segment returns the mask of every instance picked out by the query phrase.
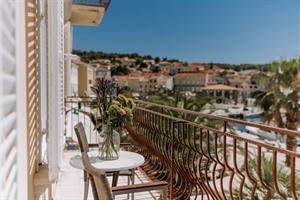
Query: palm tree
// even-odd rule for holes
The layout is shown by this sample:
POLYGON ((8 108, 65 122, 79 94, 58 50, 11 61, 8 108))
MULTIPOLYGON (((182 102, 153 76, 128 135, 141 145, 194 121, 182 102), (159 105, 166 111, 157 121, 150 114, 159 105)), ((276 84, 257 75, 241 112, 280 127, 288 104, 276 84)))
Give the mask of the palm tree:
MULTIPOLYGON (((274 121, 278 127, 282 128, 286 128, 292 130, 297 130, 298 121, 300 114, 299 94, 300 88, 299 84, 300 68, 300 58, 289 60, 284 60, 280 62, 276 62, 272 63, 272 68, 273 74, 270 76, 265 76, 269 83, 266 91, 259 91, 253 94, 256 99, 256 104, 262 108, 263 108, 266 113, 268 122, 274 121)), ((296 151, 297 145, 296 138, 288 135, 286 138, 286 146, 287 150, 296 151)), ((290 163, 290 158, 288 155, 286 158, 286 163, 289 167, 290 163)))
MULTIPOLYGON (((150 102, 157 103, 157 104, 169 106, 181 109, 194 111, 199 112, 201 111, 205 104, 212 101, 212 97, 202 96, 197 95, 195 96, 186 96, 183 94, 179 92, 161 88, 158 92, 151 95, 148 95, 145 99, 150 102)), ((197 117, 190 114, 189 114, 181 112, 173 111, 166 109, 162 113, 168 114, 172 116, 190 121, 194 121, 197 117)), ((158 111, 161 111, 156 108, 152 106, 148 106, 147 108, 158 111)))

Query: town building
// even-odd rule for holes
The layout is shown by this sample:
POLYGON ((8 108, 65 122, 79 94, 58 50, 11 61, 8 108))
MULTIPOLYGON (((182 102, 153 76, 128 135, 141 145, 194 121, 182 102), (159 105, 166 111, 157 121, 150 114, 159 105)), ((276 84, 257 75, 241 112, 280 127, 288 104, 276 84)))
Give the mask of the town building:
POLYGON ((128 86, 128 76, 113 76, 112 79, 114 81, 117 83, 118 83, 119 86, 122 87, 128 86))
POLYGON ((102 67, 98 67, 96 70, 96 77, 99 78, 105 77, 109 79, 111 79, 111 67, 109 66, 100 66, 102 67))
POLYGON ((230 78, 228 78, 228 85, 234 87, 241 89, 242 93, 244 99, 250 96, 251 93, 253 92, 261 89, 261 86, 257 85, 256 83, 252 81, 252 76, 248 75, 234 75, 232 76, 226 76, 230 78))
POLYGON ((206 84, 207 74, 205 73, 177 73, 173 78, 174 85, 174 89, 177 91, 183 92, 187 91, 196 92, 200 92, 202 87, 204 87, 206 84))
POLYGON ((245 83, 250 83, 251 81, 251 76, 241 75, 237 75, 233 76, 229 78, 228 79, 228 85, 234 87, 238 88, 242 88, 242 84, 245 83))
POLYGON ((215 85, 217 84, 228 85, 228 79, 225 77, 217 75, 208 75, 207 81, 207 85, 215 85))
POLYGON ((93 94, 90 88, 93 84, 96 78, 96 69, 89 64, 87 63, 85 63, 79 60, 74 60, 73 63, 74 67, 72 69, 76 66, 78 67, 78 96, 88 96, 92 94, 93 94))
POLYGON ((239 99, 241 89, 234 87, 229 86, 220 84, 216 84, 218 85, 208 85, 202 88, 201 89, 207 93, 207 95, 211 96, 216 98, 218 103, 222 103, 227 100, 233 100, 238 101, 238 97, 239 99))

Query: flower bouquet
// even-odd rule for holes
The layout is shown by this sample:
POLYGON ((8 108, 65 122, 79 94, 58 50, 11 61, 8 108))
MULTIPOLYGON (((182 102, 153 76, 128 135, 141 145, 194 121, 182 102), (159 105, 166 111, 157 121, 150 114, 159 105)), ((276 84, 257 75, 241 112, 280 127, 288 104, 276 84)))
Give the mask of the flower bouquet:
POLYGON ((123 89, 117 86, 118 84, 110 80, 104 79, 106 78, 96 79, 95 84, 90 89, 95 93, 97 101, 97 107, 99 111, 99 117, 96 121, 95 129, 100 130, 99 137, 99 158, 103 160, 111 160, 118 159, 118 154, 120 143, 120 136, 117 130, 123 128, 125 123, 132 120, 132 111, 134 107, 134 103, 132 99, 125 97, 122 93, 123 89))

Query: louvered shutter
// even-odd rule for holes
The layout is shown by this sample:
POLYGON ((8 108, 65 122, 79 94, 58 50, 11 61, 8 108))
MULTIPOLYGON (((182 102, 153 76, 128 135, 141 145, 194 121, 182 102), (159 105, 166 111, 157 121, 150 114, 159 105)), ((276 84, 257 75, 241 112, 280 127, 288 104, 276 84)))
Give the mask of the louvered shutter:
POLYGON ((40 127, 39 118, 39 97, 40 93, 39 88, 39 70, 38 66, 39 52, 38 43, 39 41, 37 36, 38 34, 38 5, 36 0, 26 0, 25 4, 26 6, 26 22, 25 26, 26 30, 26 79, 27 112, 27 129, 28 141, 31 141, 28 143, 29 169, 29 179, 33 179, 33 177, 37 169, 38 165, 38 157, 39 149, 38 145, 39 125, 40 127))
MULTIPOLYGON (((64 95, 67 96, 71 96, 71 60, 67 59, 69 60, 65 60, 64 65, 65 63, 64 70, 64 95)), ((72 23, 68 22, 64 25, 64 50, 65 54, 71 54, 72 50, 72 39, 71 34, 72 36, 72 30, 71 24, 72 23)))
POLYGON ((48 127, 49 139, 48 147, 49 159, 49 169, 50 167, 49 175, 50 179, 58 180, 61 164, 63 145, 63 138, 64 134, 63 130, 64 120, 64 58, 63 60, 64 52, 64 23, 63 4, 63 0, 57 0, 55 1, 49 1, 48 20, 48 44, 49 66, 49 73, 48 92, 49 102, 48 107, 49 113, 48 117, 49 121, 48 127))
POLYGON ((18 150, 17 143, 17 103, 17 94, 16 87, 17 89, 16 69, 17 71, 16 62, 16 17, 15 19, 16 11, 16 1, 12 0, 8 1, 0 1, 0 199, 17 199, 17 154, 18 150))

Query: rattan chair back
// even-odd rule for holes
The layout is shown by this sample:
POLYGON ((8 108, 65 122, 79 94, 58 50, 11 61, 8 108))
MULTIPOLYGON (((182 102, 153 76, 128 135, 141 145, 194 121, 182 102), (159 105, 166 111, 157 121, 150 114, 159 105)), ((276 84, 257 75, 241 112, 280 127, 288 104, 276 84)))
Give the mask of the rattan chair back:
POLYGON ((74 126, 74 129, 77 137, 81 152, 87 152, 89 151, 89 147, 87 139, 85 130, 83 125, 82 122, 80 122, 74 126))
POLYGON ((82 152, 82 161, 85 168, 90 177, 92 187, 94 198, 96 200, 114 200, 113 195, 111 190, 110 185, 106 177, 105 172, 94 167, 91 164, 88 157, 87 152, 82 152))

